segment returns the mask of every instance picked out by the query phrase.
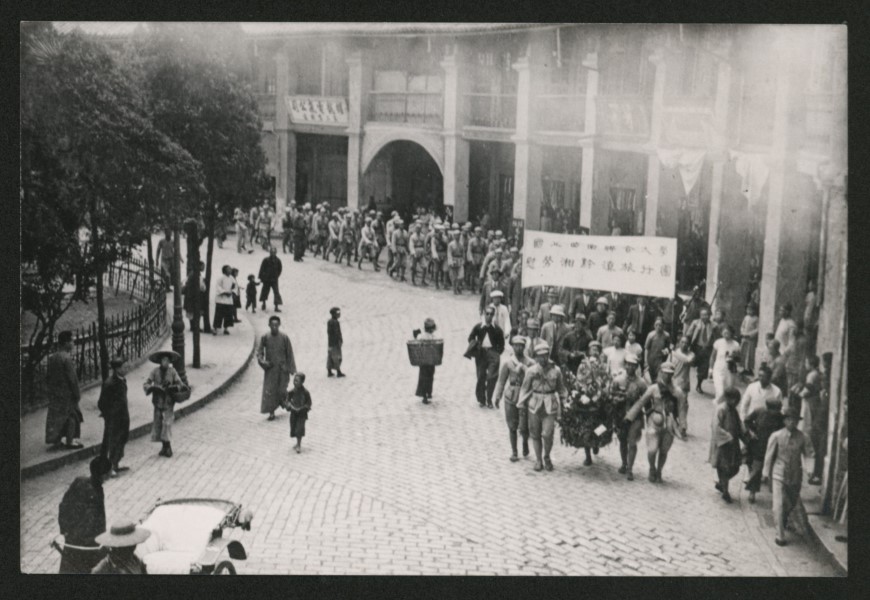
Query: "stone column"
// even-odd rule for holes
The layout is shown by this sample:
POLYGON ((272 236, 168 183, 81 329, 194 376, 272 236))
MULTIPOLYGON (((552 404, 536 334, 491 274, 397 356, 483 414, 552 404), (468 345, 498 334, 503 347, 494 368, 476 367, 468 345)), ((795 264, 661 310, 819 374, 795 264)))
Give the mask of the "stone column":
POLYGON ((661 165, 656 150, 660 144, 663 121, 664 97, 666 70, 666 63, 662 51, 659 50, 648 58, 655 66, 655 73, 651 117, 650 139, 649 143, 651 152, 648 159, 644 228, 644 236, 655 236, 657 223, 661 165))
POLYGON ((286 98, 291 93, 289 66, 288 49, 284 46, 276 55, 276 112, 275 129, 278 145, 278 157, 275 208, 275 221, 273 225, 277 231, 281 231, 283 215, 289 200, 292 200, 295 195, 296 169, 296 140, 295 133, 288 128, 290 124, 286 98))
POLYGON ((773 139, 768 187, 768 199, 761 280, 760 285, 759 328, 760 336, 767 332, 774 331, 777 318, 777 294, 781 239, 783 232, 783 209, 786 180, 786 152, 788 148, 789 126, 788 119, 790 107, 789 96, 789 55, 783 43, 783 33, 779 32, 780 36, 775 47, 779 55, 776 81, 775 104, 773 123, 773 139))
POLYGON ((443 199, 445 206, 452 206, 455 221, 466 221, 468 216, 469 156, 469 142, 462 138, 461 131, 464 117, 463 104, 464 83, 461 71, 461 56, 458 48, 440 64, 445 71, 443 100, 444 102, 443 117, 444 159, 443 188, 443 199))
POLYGON ((718 66, 716 95, 714 107, 713 124, 713 138, 710 142, 712 152, 715 156, 713 164, 708 234, 706 288, 706 300, 710 302, 717 286, 720 256, 719 237, 719 228, 723 190, 724 172, 725 164, 728 158, 725 143, 724 133, 727 127, 729 97, 731 88, 731 67, 727 62, 721 61, 718 66))
POLYGON ((367 99, 366 79, 365 75, 366 71, 361 50, 350 55, 347 61, 349 70, 348 89, 348 130, 347 175, 347 207, 353 209, 357 209, 360 203, 361 183, 360 163, 363 131, 364 115, 367 99))
POLYGON ((540 147, 531 142, 532 81, 531 62, 530 56, 523 56, 512 66, 518 73, 516 134, 513 138, 516 146, 514 186, 514 201, 513 214, 515 219, 524 219, 525 223, 524 228, 535 230, 540 228, 540 212, 543 194, 541 183, 541 171, 542 153, 540 147))
POLYGON ((597 102, 599 73, 598 68, 598 53, 589 53, 582 64, 587 69, 587 87, 585 111, 585 133, 589 139, 585 141, 582 148, 581 183, 580 226, 585 227, 591 230, 591 221, 593 198, 594 158, 595 152, 593 140, 597 130, 597 102))

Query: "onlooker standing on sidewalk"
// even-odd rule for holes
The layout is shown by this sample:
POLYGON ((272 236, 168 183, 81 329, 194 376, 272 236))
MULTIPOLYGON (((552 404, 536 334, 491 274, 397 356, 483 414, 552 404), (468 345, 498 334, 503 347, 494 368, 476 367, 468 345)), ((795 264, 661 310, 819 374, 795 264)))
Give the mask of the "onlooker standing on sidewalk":
POLYGON ((256 281, 256 277, 252 274, 249 274, 248 278, 248 282, 246 286, 246 301, 245 310, 251 309, 253 313, 256 313, 257 291, 257 286, 261 283, 256 281))
POLYGON ((121 467, 119 464, 124 455, 124 449, 129 437, 130 422, 127 393, 127 383, 124 376, 126 372, 124 358, 116 357, 110 360, 111 369, 108 377, 103 383, 98 402, 98 407, 104 422, 104 430, 101 447, 101 455, 107 458, 111 466, 110 476, 116 477, 119 472, 126 471, 129 467, 121 467))
POLYGON ((64 574, 90 573, 93 567, 102 560, 104 553, 100 551, 100 546, 94 539, 106 529, 106 520, 103 483, 104 476, 109 472, 110 466, 109 461, 100 454, 89 463, 90 475, 77 477, 65 493, 59 507, 58 519, 60 533, 65 537, 59 573, 64 574), (69 546, 74 546, 88 549, 80 550, 69 546))
POLYGON ((748 457, 747 461, 749 468, 749 479, 746 484, 746 489, 749 493, 749 502, 754 504, 757 492, 761 489, 762 471, 767 445, 771 435, 784 426, 782 411, 782 399, 767 398, 765 405, 752 411, 746 418, 744 422, 748 437, 747 443, 748 457))
POLYGON ((266 301, 269 296, 269 291, 272 289, 275 312, 281 312, 279 307, 282 303, 282 301, 278 287, 278 281, 282 271, 282 265, 281 260, 277 257, 275 247, 269 247, 269 256, 263 259, 259 270, 258 279, 262 282, 263 286, 260 297, 261 305, 261 310, 266 311, 266 301))
POLYGON ((175 252, 172 230, 167 229, 165 233, 165 238, 158 242, 155 261, 160 264, 161 271, 168 290, 174 284, 175 252))
POLYGON ((710 462, 717 473, 718 480, 715 486, 726 503, 733 502, 727 487, 730 481, 740 470, 740 440, 744 438, 742 424, 736 407, 740 400, 740 393, 738 389, 733 387, 728 387, 722 394, 723 402, 719 403, 714 420, 710 446, 710 462))
POLYGON ((772 506, 776 530, 775 544, 782 546, 786 545, 785 533, 786 523, 791 512, 796 509, 803 513, 800 492, 803 476, 802 456, 808 459, 815 457, 811 442, 796 428, 801 416, 795 408, 789 407, 783 411, 785 427, 770 436, 766 451, 763 469, 763 483, 770 481, 773 495, 772 506))
POLYGON ((296 444, 294 448, 297 454, 301 452, 301 441, 305 434, 305 427, 309 413, 312 407, 311 395, 308 390, 303 386, 306 378, 305 374, 300 372, 295 374, 293 381, 293 388, 288 391, 284 403, 284 408, 290 412, 290 437, 296 439, 296 444))
MULTIPOLYGON (((789 392, 785 357, 780 352, 780 342, 774 338, 768 344, 768 354, 770 362, 769 365, 772 372, 772 383, 779 388, 784 399, 789 392)), ((800 407, 796 407, 799 411, 800 407)))
POLYGON ((52 444, 53 450, 62 448, 61 439, 65 436, 67 449, 83 448, 79 439, 83 417, 78 405, 80 398, 79 384, 74 363, 71 357, 73 346, 71 331, 62 331, 58 336, 58 350, 47 359, 46 380, 50 400, 48 408, 46 423, 45 444, 52 444))
POLYGON ((523 457, 529 456, 528 441, 529 434, 528 423, 528 411, 516 408, 522 383, 526 372, 534 363, 525 356, 527 338, 517 336, 511 339, 511 345, 515 353, 505 360, 501 366, 497 385, 494 392, 495 406, 498 407, 502 399, 505 401, 505 413, 512 453, 510 458, 511 462, 518 462, 517 434, 518 430, 522 437, 523 457))
POLYGON ((710 320, 710 313, 709 308, 701 308, 699 318, 691 322, 686 333, 690 340, 691 346, 695 356, 695 363, 697 368, 696 391, 703 394, 701 383, 708 378, 709 363, 713 341, 713 324, 710 320))
POLYGON ((746 314, 741 324, 740 331, 741 340, 740 345, 740 349, 742 361, 742 372, 748 374, 753 374, 754 370, 756 349, 758 340, 758 324, 757 307, 753 304, 748 304, 746 310, 746 314))
POLYGON ((241 308, 240 292, 240 288, 237 277, 240 271, 236 268, 231 268, 231 277, 233 285, 232 290, 233 308, 232 312, 233 322, 237 323, 241 321, 238 317, 238 309, 241 308))
POLYGON ((678 418, 682 436, 685 437, 687 432, 688 397, 690 389, 690 371, 695 359, 695 356, 691 349, 688 336, 682 335, 679 342, 679 346, 671 353, 670 361, 674 368, 673 384, 684 394, 679 399, 681 403, 678 407, 678 418))
POLYGON ((801 399, 801 415, 804 421, 802 431, 808 435, 812 443, 815 455, 815 462, 812 475, 808 482, 811 485, 820 485, 826 451, 827 416, 827 406, 822 401, 822 377, 819 369, 820 361, 818 356, 811 356, 806 359, 807 374, 803 385, 797 384, 793 387, 794 391, 801 399))
POLYGON ((194 327, 194 315, 195 303, 199 300, 199 317, 202 321, 202 326, 201 331, 209 332, 209 325, 207 319, 207 311, 208 297, 206 291, 205 280, 203 276, 205 269, 205 263, 200 260, 199 267, 199 275, 197 278, 199 282, 199 294, 195 293, 194 289, 194 273, 190 272, 183 286, 182 292, 183 296, 183 308, 190 324, 190 330, 193 331, 194 327))
POLYGON ((258 364, 264 371, 264 379, 260 410, 261 414, 269 414, 268 421, 276 419, 274 413, 284 399, 291 375, 296 372, 295 359, 290 339, 287 335, 279 331, 281 321, 279 317, 274 315, 269 318, 269 333, 263 335, 260 340, 257 355, 258 364))
MULTIPOLYGON (((774 339, 778 341, 780 345, 779 350, 785 359, 787 368, 792 361, 792 354, 794 353, 797 330, 797 325, 791 317, 793 309, 791 302, 781 305, 780 312, 780 318, 775 329, 774 339)), ((794 384, 798 381, 790 377, 787 388, 794 384)), ((802 361, 798 361, 798 369, 800 368, 802 361)), ((792 376, 796 374, 793 372, 788 374, 792 376)), ((784 389, 783 394, 787 393, 784 389)))
POLYGON ((343 339, 339 320, 341 315, 340 308, 334 307, 330 309, 331 317, 327 323, 328 345, 327 367, 328 377, 333 377, 332 369, 335 369, 337 377, 345 377, 345 374, 340 369, 343 357, 342 352, 343 339))
POLYGON ((172 425, 174 421, 174 401, 171 395, 172 391, 180 391, 187 388, 170 362, 180 361, 180 356, 172 350, 156 352, 149 356, 149 360, 159 365, 150 374, 143 386, 145 394, 152 396, 152 403, 154 407, 151 437, 152 442, 160 441, 162 446, 159 456, 172 457, 172 425))
POLYGON ((222 266, 222 275, 217 281, 215 301, 215 307, 213 323, 213 334, 218 335, 219 328, 223 327, 223 331, 224 335, 229 335, 228 328, 233 326, 233 291, 234 285, 230 267, 227 265, 222 266))
POLYGON ((467 357, 474 357, 475 361, 477 380, 475 392, 479 406, 493 408, 492 398, 497 382, 500 356, 504 350, 505 344, 504 333, 493 321, 496 309, 490 304, 484 311, 484 321, 475 325, 468 337, 469 347, 470 352, 465 353, 467 357))

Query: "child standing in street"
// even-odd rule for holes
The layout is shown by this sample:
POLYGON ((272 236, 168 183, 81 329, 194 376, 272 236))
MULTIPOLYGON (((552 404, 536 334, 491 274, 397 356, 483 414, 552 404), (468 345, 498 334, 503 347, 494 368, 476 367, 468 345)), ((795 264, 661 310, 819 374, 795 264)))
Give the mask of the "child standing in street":
POLYGON ((294 448, 297 454, 301 452, 301 440, 305 433, 305 424, 312 406, 311 397, 308 391, 304 386, 304 382, 306 377, 304 373, 297 373, 294 377, 293 384, 293 388, 289 390, 283 407, 290 412, 290 437, 296 439, 296 444, 294 448))
POLYGON ((245 309, 251 308, 253 313, 256 313, 256 307, 257 287, 260 283, 256 281, 256 277, 251 273, 248 277, 248 282, 246 288, 246 304, 245 309))

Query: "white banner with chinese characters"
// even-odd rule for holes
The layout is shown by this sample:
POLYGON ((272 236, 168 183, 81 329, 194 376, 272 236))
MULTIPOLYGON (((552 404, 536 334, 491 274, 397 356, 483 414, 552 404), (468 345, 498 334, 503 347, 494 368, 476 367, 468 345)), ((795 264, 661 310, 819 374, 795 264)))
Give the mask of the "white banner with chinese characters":
POLYGON ((348 126, 348 112, 346 99, 342 97, 302 96, 287 96, 286 101, 288 113, 291 121, 297 124, 314 124, 348 126))
POLYGON ((647 296, 672 298, 675 292, 676 278, 676 238, 633 236, 587 236, 558 234, 528 230, 524 232, 522 287, 547 286, 563 286, 647 296))

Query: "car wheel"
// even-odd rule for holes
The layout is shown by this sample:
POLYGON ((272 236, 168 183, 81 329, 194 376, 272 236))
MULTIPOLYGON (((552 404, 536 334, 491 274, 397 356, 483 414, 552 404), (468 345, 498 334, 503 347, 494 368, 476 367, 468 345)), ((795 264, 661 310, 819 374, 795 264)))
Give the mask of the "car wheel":
POLYGON ((228 561, 221 561, 215 568, 212 575, 236 575, 236 570, 232 562, 228 561))

